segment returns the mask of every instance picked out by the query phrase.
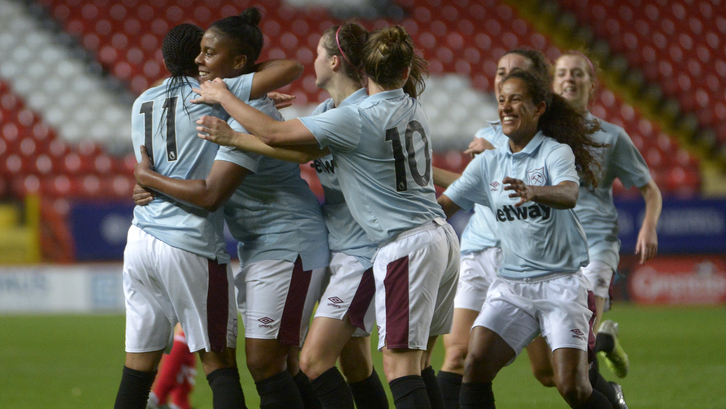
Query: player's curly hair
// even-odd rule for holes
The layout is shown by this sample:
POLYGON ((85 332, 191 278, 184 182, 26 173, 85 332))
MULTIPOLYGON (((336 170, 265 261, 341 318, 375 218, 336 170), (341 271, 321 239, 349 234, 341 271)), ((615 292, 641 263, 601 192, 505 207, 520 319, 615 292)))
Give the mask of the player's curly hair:
POLYGON ((249 71, 259 57, 263 46, 264 38, 259 26, 261 19, 261 13, 259 9, 252 7, 245 10, 238 15, 224 18, 213 23, 208 30, 214 30, 231 40, 237 53, 246 56, 246 71, 249 71))
POLYGON ((416 53, 412 39, 402 26, 393 26, 377 30, 370 35, 364 47, 363 68, 365 72, 373 81, 382 86, 396 88, 403 87, 404 91, 414 98, 418 97, 425 89, 425 78, 427 74, 427 62, 421 56, 416 53), (405 84, 401 81, 406 68, 410 68, 409 77, 405 84))
POLYGON ((369 32, 363 27, 356 23, 345 23, 347 24, 333 26, 327 29, 323 34, 324 40, 322 44, 329 56, 339 56, 343 62, 344 71, 347 76, 355 81, 362 82, 363 74, 361 69, 363 57, 363 46, 368 38, 369 32))
POLYGON ((552 66, 545 56, 540 52, 532 49, 522 48, 519 48, 506 51, 503 56, 510 54, 516 54, 528 59, 533 64, 529 71, 542 78, 548 83, 552 83, 553 79, 552 66))
POLYGON ((546 102, 545 112, 539 117, 538 128, 543 134, 569 146, 572 150, 575 157, 575 164, 581 179, 581 185, 597 187, 599 180, 598 176, 601 165, 597 157, 592 153, 595 148, 603 148, 607 146, 593 141, 589 136, 600 129, 600 123, 596 120, 588 120, 586 116, 577 111, 562 97, 552 92, 546 80, 530 72, 515 68, 502 80, 501 85, 513 78, 519 79, 524 83, 533 104, 537 105, 541 102, 546 102))

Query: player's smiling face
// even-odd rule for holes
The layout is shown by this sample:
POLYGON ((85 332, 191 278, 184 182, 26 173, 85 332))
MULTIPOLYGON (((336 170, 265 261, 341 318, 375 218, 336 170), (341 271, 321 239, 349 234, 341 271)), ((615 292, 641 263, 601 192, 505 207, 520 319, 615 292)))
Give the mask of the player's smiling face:
POLYGON ((515 53, 510 53, 501 57, 498 63, 494 83, 495 96, 498 96, 501 80, 507 76, 513 69, 518 68, 526 71, 530 71, 532 67, 532 61, 526 57, 515 53))
POLYGON ((241 74, 247 59, 242 55, 234 53, 232 41, 214 29, 206 31, 201 41, 201 51, 195 60, 199 71, 199 82, 210 80, 217 78, 230 78, 235 77, 241 74))
POLYGON ((582 56, 566 54, 562 56, 557 60, 555 68, 554 92, 562 96, 572 104, 577 110, 582 111, 587 110, 589 100, 594 90, 594 82, 588 72, 588 64, 582 56))
POLYGON ((530 96, 524 81, 518 78, 511 78, 501 84, 498 100, 499 100, 498 110, 503 132, 511 141, 514 145, 510 144, 513 152, 517 152, 527 144, 537 132, 538 121, 540 116, 544 113, 545 103, 543 102, 537 105, 533 104, 530 96))

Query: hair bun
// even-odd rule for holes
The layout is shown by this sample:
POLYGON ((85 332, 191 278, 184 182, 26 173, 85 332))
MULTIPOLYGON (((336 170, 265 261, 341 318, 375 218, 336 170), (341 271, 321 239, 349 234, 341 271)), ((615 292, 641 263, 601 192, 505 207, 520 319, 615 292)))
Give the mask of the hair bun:
POLYGON ((258 26, 261 20, 261 14, 260 10, 254 7, 250 7, 239 14, 239 17, 246 23, 254 26, 258 26))

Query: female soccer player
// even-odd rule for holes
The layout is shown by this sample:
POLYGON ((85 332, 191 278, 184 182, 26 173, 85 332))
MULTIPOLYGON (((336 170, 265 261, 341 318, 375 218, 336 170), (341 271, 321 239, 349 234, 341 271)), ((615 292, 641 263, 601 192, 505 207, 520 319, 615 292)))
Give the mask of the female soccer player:
MULTIPOLYGON (((455 303, 453 327, 451 333, 444 336, 445 356, 443 365, 437 376, 443 394, 447 409, 455 409, 459 407, 459 398, 462 378, 464 373, 464 363, 468 349, 470 330, 484 303, 489 286, 495 278, 502 261, 500 240, 497 231, 497 223, 492 212, 488 207, 476 204, 475 211, 462 235, 461 242, 461 268, 455 303)), ((516 68, 527 70, 549 82, 550 75, 550 65, 544 56, 537 51, 526 49, 515 49, 505 53, 498 62, 494 85, 495 94, 498 98, 500 81, 516 68)), ((488 149, 505 146, 510 140, 503 134, 500 121, 494 121, 488 126, 479 130, 466 153, 480 153, 488 149)), ((545 383, 551 383, 551 366, 549 362, 550 351, 545 346, 544 350, 540 351, 543 341, 535 341, 527 350, 536 377, 545 383)), ((434 183, 445 188, 462 175, 434 167, 434 183)))
POLYGON ((461 408, 494 408, 491 383, 500 369, 509 363, 541 332, 552 349, 555 380, 559 392, 572 408, 611 408, 609 401, 591 386, 587 376, 589 321, 593 313, 588 307, 588 284, 579 269, 588 263, 586 237, 572 209, 578 200, 578 167, 586 184, 597 185, 595 170, 597 164, 590 150, 600 146, 587 138, 598 126, 586 121, 559 96, 553 95, 546 80, 522 70, 514 70, 500 83, 499 112, 502 129, 510 141, 505 148, 485 152, 470 163, 462 176, 438 198, 448 216, 461 208, 470 209, 475 202, 490 207, 498 223, 504 260, 497 279, 490 285, 484 306, 472 328, 460 400, 461 408))
POLYGON ((368 77, 369 98, 360 104, 336 108, 319 115, 283 122, 274 122, 237 100, 218 83, 202 83, 202 101, 218 102, 252 133, 271 145, 318 144, 331 150, 343 194, 353 216, 378 248, 373 264, 376 287, 376 317, 379 328, 379 347, 383 352, 384 368, 397 408, 431 408, 429 390, 441 408, 441 394, 431 370, 427 380, 422 378, 422 370, 430 365, 430 355, 437 336, 450 330, 456 281, 458 274, 458 242, 451 226, 442 219, 443 213, 436 203, 432 179, 430 134, 426 117, 415 96, 423 84, 422 70, 426 62, 415 54, 412 40, 402 27, 396 26, 379 30, 370 36, 364 48, 363 68, 368 77), (410 76, 415 80, 408 96, 402 88, 410 76))
MULTIPOLYGON (((372 302, 375 291, 371 260, 377 248, 366 236, 364 231, 351 215, 340 188, 333 158, 327 149, 320 149, 312 145, 300 145, 281 147, 270 147, 251 135, 233 132, 226 123, 212 117, 205 117, 198 121, 201 135, 208 140, 283 160, 306 163, 315 158, 314 166, 324 190, 325 198, 323 208, 331 253, 330 281, 321 299, 301 354, 301 368, 311 380, 323 407, 340 408, 353 408, 353 399, 357 408, 387 408, 388 402, 379 379, 372 366, 369 335, 374 323, 374 306, 372 302), (339 356, 342 369, 350 386, 350 392, 342 386, 345 381, 334 365, 339 356)), ((368 96, 363 84, 360 68, 363 48, 368 32, 357 23, 331 27, 324 32, 318 44, 315 65, 318 86, 328 91, 332 97, 320 104, 312 114, 316 115, 335 108, 360 103, 368 96)))
MULTIPOLYGON (((235 357, 237 332, 233 279, 224 247, 222 213, 194 208, 166 197, 159 197, 135 208, 124 256, 124 285, 127 309, 126 342, 126 361, 116 401, 116 408, 145 408, 158 363, 169 340, 175 323, 179 322, 186 333, 188 345, 191 351, 198 351, 214 396, 214 408, 245 408, 235 357)), ((208 172, 217 150, 217 145, 200 142, 195 133, 193 117, 215 113, 211 107, 190 104, 189 99, 198 71, 193 59, 200 53, 200 41, 204 32, 194 25, 182 24, 172 29, 165 38, 162 48, 166 66, 172 77, 141 95, 133 104, 132 139, 135 147, 148 146, 158 172, 169 177, 200 177, 208 172)), ((283 62, 262 74, 249 92, 263 94, 269 89, 262 89, 260 83, 276 88, 285 84, 276 78, 295 75, 297 65, 283 62)), ((231 83, 235 90, 238 83, 231 83)))
POLYGON ((592 135, 593 140, 609 146, 602 153, 602 177, 597 187, 581 185, 576 211, 588 238, 590 263, 582 270, 590 283, 596 298, 597 314, 595 328, 600 330, 597 335, 596 351, 604 351, 608 365, 618 377, 624 377, 628 373, 629 361, 618 340, 618 325, 609 320, 599 323, 609 296, 609 287, 619 262, 620 241, 618 237, 617 211, 613 203, 612 190, 613 179, 619 178, 625 187, 637 186, 645 200, 645 215, 638 236, 635 253, 640 255, 641 265, 657 254, 657 237, 656 228, 662 207, 662 197, 660 191, 650 175, 647 165, 627 134, 622 128, 594 117, 588 110, 596 88, 596 70, 590 59, 583 53, 576 51, 567 51, 557 59, 555 69, 554 91, 562 96, 579 112, 591 120, 596 119, 601 123, 601 130, 592 135))
MULTIPOLYGON (((208 173, 200 178, 169 178, 152 171, 148 161, 137 166, 135 173, 139 184, 204 209, 220 209, 225 203, 224 214, 232 235, 241 242, 238 249, 242 269, 234 276, 238 292, 238 306, 245 323, 247 365, 256 383, 263 408, 302 408, 304 404, 299 388, 309 391, 309 383, 296 366, 297 357, 288 353, 300 345, 316 299, 329 254, 322 215, 316 199, 300 175, 298 165, 269 159, 236 150, 221 148, 208 173)), ((248 87, 239 87, 235 94, 250 101, 249 81, 253 81, 252 68, 262 49, 262 34, 258 27, 260 15, 257 9, 247 9, 239 16, 228 17, 212 24, 201 40, 201 52, 196 60, 201 79, 232 78, 244 74, 241 81, 248 87)), ((281 118, 270 100, 265 97, 251 102, 268 114, 281 118)), ((311 390, 305 395, 314 397, 311 390)))

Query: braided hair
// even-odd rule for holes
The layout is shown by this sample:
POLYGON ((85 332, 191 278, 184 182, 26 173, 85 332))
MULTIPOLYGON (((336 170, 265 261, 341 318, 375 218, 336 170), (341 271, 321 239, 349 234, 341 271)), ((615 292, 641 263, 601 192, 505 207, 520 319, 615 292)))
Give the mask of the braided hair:
POLYGON ((192 24, 185 23, 176 26, 169 30, 164 39, 162 45, 162 52, 165 64, 172 77, 167 86, 167 95, 173 90, 185 84, 191 85, 187 77, 198 69, 194 59, 199 55, 201 49, 200 45, 204 30, 197 26, 192 24))
POLYGON ((590 135, 600 129, 599 121, 591 121, 572 107, 562 96, 553 93, 546 79, 530 72, 515 67, 502 81, 501 85, 513 78, 519 79, 524 83, 534 106, 544 101, 546 105, 545 112, 539 117, 538 128, 543 134, 569 146, 572 150, 575 157, 576 168, 582 179, 581 185, 597 187, 599 181, 597 175, 601 165, 592 151, 596 148, 603 148, 608 146, 591 140, 590 135))

